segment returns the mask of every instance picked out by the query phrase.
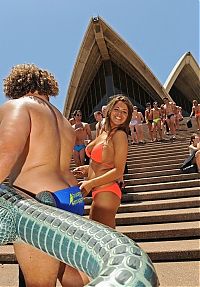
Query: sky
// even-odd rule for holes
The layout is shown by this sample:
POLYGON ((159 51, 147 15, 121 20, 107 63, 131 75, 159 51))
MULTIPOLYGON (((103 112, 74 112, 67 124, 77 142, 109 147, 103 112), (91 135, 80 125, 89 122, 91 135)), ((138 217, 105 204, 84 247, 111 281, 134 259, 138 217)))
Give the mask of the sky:
POLYGON ((3 91, 3 79, 7 77, 12 67, 17 64, 28 63, 33 63, 44 69, 46 69, 53 73, 59 84, 60 92, 58 96, 50 101, 62 112, 67 94, 68 85, 70 81, 73 69, 80 47, 82 41, 91 17, 100 16, 116 32, 117 32, 142 59, 163 85, 169 74, 181 56, 186 52, 190 51, 198 63, 200 58, 199 43, 199 28, 200 0, 72 0, 0 0, 0 105, 6 101, 3 91))

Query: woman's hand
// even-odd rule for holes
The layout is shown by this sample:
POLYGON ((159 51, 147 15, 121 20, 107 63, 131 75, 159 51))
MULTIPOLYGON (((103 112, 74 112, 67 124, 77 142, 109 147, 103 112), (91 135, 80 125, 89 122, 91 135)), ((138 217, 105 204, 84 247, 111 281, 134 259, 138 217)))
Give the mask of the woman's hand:
POLYGON ((80 166, 76 168, 72 171, 75 177, 87 177, 88 175, 88 171, 89 165, 83 165, 85 166, 80 166))
POLYGON ((84 181, 80 181, 78 184, 81 190, 83 197, 86 197, 92 189, 94 187, 93 182, 92 180, 88 180, 84 181))

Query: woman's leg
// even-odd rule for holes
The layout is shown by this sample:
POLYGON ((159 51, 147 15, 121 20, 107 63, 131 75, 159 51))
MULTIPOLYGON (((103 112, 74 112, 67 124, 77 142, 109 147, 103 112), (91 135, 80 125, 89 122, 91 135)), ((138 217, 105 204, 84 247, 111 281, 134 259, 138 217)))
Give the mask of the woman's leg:
POLYGON ((25 279, 26 287, 55 287, 56 285, 57 276, 60 263, 59 261, 43 252, 25 243, 14 243, 14 248, 17 259, 19 263, 25 279))
POLYGON ((198 171, 200 174, 200 150, 198 150, 195 155, 196 162, 198 171))
POLYGON ((197 118, 196 116, 197 127, 198 132, 200 129, 200 116, 199 116, 197 118))
POLYGON ((119 197, 115 194, 111 192, 100 192, 96 194, 93 200, 90 211, 90 219, 94 220, 98 222, 106 225, 114 229, 116 225, 115 221, 115 217, 121 201, 119 197))

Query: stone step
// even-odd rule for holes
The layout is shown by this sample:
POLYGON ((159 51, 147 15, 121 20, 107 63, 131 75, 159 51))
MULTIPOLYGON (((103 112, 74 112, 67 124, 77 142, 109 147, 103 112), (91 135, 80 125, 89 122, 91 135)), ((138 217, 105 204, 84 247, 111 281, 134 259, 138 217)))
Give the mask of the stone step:
POLYGON ((161 157, 162 156, 152 158, 148 158, 142 159, 134 158, 127 160, 128 165, 132 165, 134 166, 138 165, 138 164, 143 166, 144 165, 151 164, 149 165, 156 164, 162 162, 167 161, 169 162, 174 160, 175 161, 182 161, 182 162, 187 158, 184 154, 178 155, 174 154, 172 155, 168 155, 161 157))
POLYGON ((198 238, 200 235, 200 222, 198 221, 192 221, 188 222, 180 222, 170 223, 148 224, 143 225, 123 226, 117 226, 116 230, 123 233, 132 239, 136 241, 143 241, 167 239, 174 239, 187 238, 191 239, 194 238, 198 238))
POLYGON ((145 155, 150 155, 161 154, 167 152, 171 153, 175 152, 174 153, 182 151, 188 151, 188 146, 189 144, 180 145, 176 146, 167 146, 155 147, 154 145, 154 149, 147 146, 146 147, 145 149, 137 148, 138 149, 133 149, 129 148, 128 151, 128 156, 133 155, 138 155, 136 156, 145 155))
POLYGON ((200 220, 200 210, 197 206, 197 208, 187 208, 175 210, 169 210, 153 211, 137 212, 121 213, 116 215, 116 222, 117 226, 122 225, 136 225, 140 224, 159 223, 181 222, 200 220))
MULTIPOLYGON (((195 187, 183 188, 178 188, 162 190, 148 191, 139 192, 135 192, 123 193, 122 198, 122 203, 127 202, 140 202, 146 200, 154 200, 182 198, 186 198, 200 196, 200 187, 193 186, 195 187)), ((85 204, 91 204, 92 200, 92 198, 91 197, 87 197, 86 199, 85 197, 85 204)))
POLYGON ((141 242, 137 244, 150 256, 150 257, 153 262, 159 262, 178 260, 176 261, 185 260, 199 260, 200 258, 200 250, 199 248, 200 244, 200 240, 198 239, 186 239, 184 240, 176 240, 148 242, 141 242))
POLYGON ((176 175, 181 174, 181 173, 180 169, 167 169, 165 170, 150 171, 144 172, 140 172, 134 173, 136 172, 130 172, 130 174, 126 174, 124 177, 125 179, 129 179, 133 178, 134 179, 145 178, 154 177, 172 175, 176 175))
POLYGON ((160 150, 164 150, 169 148, 169 149, 185 147, 189 145, 189 140, 184 140, 186 141, 175 141, 163 142, 145 143, 147 144, 133 145, 129 144, 129 151, 136 151, 136 153, 143 150, 143 151, 147 152, 148 149, 151 153, 151 151, 160 150))
MULTIPOLYGON (((190 261, 188 257, 188 262, 182 261, 176 262, 175 260, 167 262, 155 262, 154 264, 160 283, 160 287, 199 287, 199 268, 200 266, 199 261, 190 261)), ((18 264, 0 264, 0 287, 18 287, 18 264)), ((61 286, 58 281, 56 287, 60 287, 61 286)), ((151 256, 151 252, 149 255, 151 256)))
MULTIPOLYGON (((200 239, 187 239, 183 240, 163 241, 159 241, 139 242, 138 244, 150 257, 153 262, 162 261, 160 262, 175 260, 173 259, 180 260, 195 260, 200 259, 200 248, 199 250, 200 243, 200 239)), ((0 260, 1 264, 17 264, 17 262, 13 247, 13 245, 6 245, 0 247, 0 260)))
POLYGON ((160 165, 159 166, 154 164, 154 165, 143 167, 139 166, 140 167, 131 167, 131 165, 128 166, 128 174, 140 173, 147 172, 162 171, 172 169, 170 170, 175 169, 180 169, 180 167, 182 163, 182 160, 180 163, 176 163, 178 162, 168 165, 170 164, 166 164, 160 165))
MULTIPOLYGON (((141 201, 133 203, 122 203, 119 208, 117 213, 126 213, 131 212, 160 210, 173 209, 177 209, 195 207, 200 207, 200 196, 195 196, 197 197, 181 198, 169 199, 146 201, 141 201)), ((90 210, 90 205, 85 205, 85 215, 88 215, 90 210)))
MULTIPOLYGON (((150 159, 152 160, 159 157, 173 156, 176 155, 177 157, 182 156, 180 157, 185 156, 185 159, 188 155, 189 157, 188 148, 187 148, 184 150, 174 151, 170 151, 166 150, 161 152, 153 153, 146 153, 146 155, 143 151, 141 154, 137 154, 137 158, 141 160, 146 159, 150 159)), ((133 153, 129 153, 127 157, 127 161, 130 161, 136 158, 136 156, 133 151, 133 153)))
POLYGON ((133 169, 143 168, 155 166, 157 167, 156 170, 159 170, 159 167, 164 165, 168 165, 168 168, 172 166, 170 165, 176 164, 177 167, 180 167, 184 161, 185 159, 185 157, 179 158, 181 159, 176 159, 175 157, 169 160, 168 157, 166 157, 162 160, 161 161, 159 157, 156 161, 149 161, 145 162, 141 161, 137 161, 137 163, 134 159, 132 162, 128 162, 128 168, 133 169))
POLYGON ((125 187, 124 189, 124 193, 135 192, 148 191, 152 191, 170 189, 182 188, 195 187, 200 187, 200 180, 198 179, 192 179, 194 180, 189 180, 169 182, 152 183, 143 185, 130 185, 125 187))
MULTIPOLYGON (((19 273, 19 269, 18 264, 0 264, 0 287, 18 287, 19 285, 19 278, 18 280, 19 273)), ((57 279, 57 282, 56 287, 61 287, 61 285, 57 279)), ((45 285, 44 287, 46 287, 45 285)))
MULTIPOLYGON (((199 275, 200 265, 199 261, 190 261, 189 258, 187 262, 181 261, 183 262, 172 262, 154 263, 155 268, 157 272, 160 283, 160 287, 198 287, 200 286, 200 282, 199 275)), ((176 261, 176 258, 175 260, 172 261, 176 261)))
POLYGON ((140 185, 144 185, 149 184, 160 183, 173 182, 199 179, 200 181, 200 173, 192 173, 188 174, 185 174, 171 175, 153 176, 149 178, 150 177, 145 177, 145 173, 143 178, 138 178, 140 179, 134 178, 130 175, 129 174, 129 179, 125 179, 124 181, 126 186, 135 185, 133 186, 140 185))

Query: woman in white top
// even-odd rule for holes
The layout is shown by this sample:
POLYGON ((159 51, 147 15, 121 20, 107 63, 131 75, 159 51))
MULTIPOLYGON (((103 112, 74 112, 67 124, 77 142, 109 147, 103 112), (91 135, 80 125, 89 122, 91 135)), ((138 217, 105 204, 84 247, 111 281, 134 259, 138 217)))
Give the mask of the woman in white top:
POLYGON ((193 134, 191 137, 189 148, 189 152, 191 156, 194 154, 193 163, 196 163, 198 170, 199 173, 200 171, 200 138, 197 134, 193 134))

